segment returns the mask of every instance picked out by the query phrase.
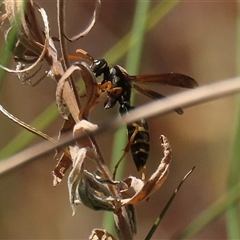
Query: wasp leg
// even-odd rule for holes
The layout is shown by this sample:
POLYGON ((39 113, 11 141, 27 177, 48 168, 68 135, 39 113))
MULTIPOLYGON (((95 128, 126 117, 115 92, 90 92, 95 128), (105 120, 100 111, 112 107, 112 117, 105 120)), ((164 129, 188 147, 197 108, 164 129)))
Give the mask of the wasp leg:
POLYGON ((99 93, 101 94, 103 92, 112 93, 116 93, 116 96, 119 96, 121 94, 122 90, 122 88, 120 87, 114 87, 113 88, 112 83, 111 81, 107 81, 107 82, 98 85, 99 89, 99 93))
POLYGON ((120 164, 126 155, 127 154, 127 150, 126 152, 124 148, 124 153, 120 159, 119 159, 114 168, 113 174, 112 178, 113 178, 114 181, 115 179, 117 170, 120 164))
POLYGON ((101 92, 109 92, 112 88, 112 83, 109 81, 106 82, 102 84, 100 84, 98 85, 100 93, 101 92))

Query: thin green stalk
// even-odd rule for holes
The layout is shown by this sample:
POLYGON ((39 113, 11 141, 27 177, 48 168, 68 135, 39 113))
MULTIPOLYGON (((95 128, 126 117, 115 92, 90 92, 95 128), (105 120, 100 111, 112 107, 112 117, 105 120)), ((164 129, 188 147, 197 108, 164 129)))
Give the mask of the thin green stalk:
MULTIPOLYGON (((239 149, 240 143, 240 96, 239 94, 236 98, 236 103, 237 107, 236 111, 235 124, 233 140, 232 147, 232 151, 230 161, 230 166, 228 175, 228 188, 230 189, 234 187, 235 185, 239 183, 240 177, 240 147, 239 149)), ((240 239, 240 220, 239 215, 240 217, 239 203, 236 202, 230 206, 229 207, 226 214, 227 218, 226 219, 228 238, 231 239, 240 239)))
POLYGON ((185 180, 186 180, 195 168, 194 166, 184 177, 178 186, 175 190, 174 192, 161 212, 155 222, 150 230, 144 240, 150 240, 155 232, 159 226, 162 220, 172 203, 180 189, 185 180))
MULTIPOLYGON (((4 48, 1 53, 1 65, 6 66, 7 66, 10 60, 10 56, 11 54, 8 49, 4 48)), ((0 68, 0 87, 2 84, 2 82, 6 73, 5 70, 4 70, 0 68)), ((13 42, 12 38, 10 38, 11 40, 11 42, 13 42)))
MULTIPOLYGON (((137 74, 138 70, 140 66, 142 49, 143 45, 145 31, 146 19, 147 13, 150 5, 150 1, 141 2, 143 1, 138 1, 138 3, 136 7, 136 9, 132 31, 132 36, 130 40, 130 42, 135 42, 134 46, 131 48, 127 56, 126 65, 126 69, 132 73, 133 74, 137 74)), ((124 147, 127 143, 126 134, 126 130, 127 129, 123 128, 117 132, 115 137, 114 138, 114 144, 115 148, 112 149, 114 149, 112 158, 113 160, 113 168, 115 163, 116 159, 120 159, 120 158, 122 154, 121 151, 119 154, 119 146, 123 145, 124 147)), ((123 175, 124 165, 125 161, 123 161, 120 166, 118 170, 118 175, 120 179, 121 179, 123 175)), ((134 98, 132 95, 132 103, 133 105, 134 98)))
POLYGON ((131 47, 129 52, 128 53, 126 61, 126 69, 127 69, 134 75, 138 73, 141 63, 141 57, 143 46, 146 29, 146 23, 151 1, 138 1, 135 14, 130 42, 131 47))
MULTIPOLYGON (((16 18, 14 22, 10 31, 8 32, 7 37, 7 48, 5 45, 4 47, 1 51, 1 65, 6 66, 7 66, 10 60, 11 54, 11 50, 14 49, 17 40, 17 36, 19 32, 20 26, 20 18, 22 15, 27 3, 27 1, 23 1, 22 4, 22 9, 19 9, 18 15, 17 13, 15 17, 16 18)), ((1 85, 3 80, 6 72, 1 67, 0 69, 0 87, 1 85)), ((2 0, 1 2, 0 4, 2 4, 2 0)))
MULTIPOLYGON (((144 38, 147 31, 151 30, 154 26, 176 6, 179 1, 169 2, 164 1, 157 5, 154 9, 149 12, 149 9, 151 1, 142 1, 138 0, 137 3, 132 30, 111 49, 105 54, 104 58, 108 59, 109 62, 115 62, 121 58, 129 50, 126 61, 126 68, 132 75, 137 74, 141 63, 141 56, 144 38)), ((115 163, 116 163, 116 159, 120 159, 122 154, 118 147, 127 144, 126 135, 126 129, 122 128, 117 131, 114 137, 113 149, 113 153, 111 159, 111 165, 112 163, 111 170, 113 168, 115 163)), ((112 216, 108 214, 104 214, 103 226, 111 232, 112 232, 113 226, 112 216)), ((125 161, 123 161, 120 166, 118 170, 118 175, 119 177, 123 176, 124 166, 125 161)), ((132 105, 134 102, 134 97, 132 94, 132 105)))
MULTIPOLYGON (((240 147, 239 149, 240 143, 240 96, 239 94, 236 98, 236 107, 235 126, 232 143, 232 151, 230 161, 230 165, 228 181, 228 188, 231 189, 237 185, 240 181, 240 147)), ((234 202, 227 210, 226 219, 228 238, 231 239, 240 239, 240 213, 239 204, 238 202, 234 202)), ((236 30, 237 34, 237 74, 240 75, 240 4, 238 1, 237 28, 236 30)))
MULTIPOLYGON (((131 34, 129 45, 132 46, 127 56, 126 68, 134 74, 137 74, 140 64, 140 58, 142 50, 143 45, 144 35, 146 31, 146 18, 151 1, 137 1, 136 9, 134 17, 134 21, 131 34)), ((119 146, 126 146, 127 142, 126 133, 126 128, 122 128, 117 131, 114 137, 113 150, 111 159, 111 170, 116 163, 116 160, 120 159, 122 154, 119 150, 119 146)), ((112 216, 105 213, 103 223, 104 228, 108 229, 110 233, 113 232, 114 225, 112 220, 112 216)), ((119 167, 117 172, 120 179, 122 179, 124 172, 124 165, 125 161, 123 161, 119 167)))
MULTIPOLYGON (((165 1, 161 2, 152 10, 147 13, 146 9, 150 6, 143 4, 143 1, 138 1, 138 5, 137 8, 133 27, 132 31, 128 33, 113 47, 107 51, 103 58, 107 59, 107 61, 112 63, 115 62, 125 55, 129 49, 131 49, 127 58, 126 67, 133 74, 137 73, 137 70, 139 66, 139 61, 133 64, 131 63, 140 59, 141 51, 139 47, 142 47, 143 35, 148 31, 149 31, 171 11, 180 1, 176 0, 176 1, 165 2, 165 1), (145 16, 140 14, 145 12, 146 18, 142 17, 145 16), (141 3, 145 9, 142 10, 141 3)), ((117 159, 121 157, 121 152, 120 154, 118 150, 118 155, 114 158, 117 159)), ((121 134, 122 133, 118 133, 118 139, 122 139, 121 134)), ((124 136, 125 137, 127 133, 123 132, 124 136)), ((118 146, 120 145, 115 144, 118 146)))
MULTIPOLYGON (((145 33, 149 31, 166 16, 172 10, 176 7, 179 2, 180 4, 180 0, 175 0, 177 1, 162 1, 150 11, 147 15, 145 30, 145 33)), ((131 32, 129 32, 116 44, 104 54, 104 58, 108 60, 108 62, 114 63, 116 62, 124 56, 127 52, 135 43, 135 41, 130 42, 131 36, 131 32)))

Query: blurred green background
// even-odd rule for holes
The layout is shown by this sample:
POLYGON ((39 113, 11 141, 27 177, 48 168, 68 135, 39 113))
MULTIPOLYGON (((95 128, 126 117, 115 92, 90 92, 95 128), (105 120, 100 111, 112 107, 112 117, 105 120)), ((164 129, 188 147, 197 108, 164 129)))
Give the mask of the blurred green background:
MULTIPOLYGON (((235 105, 236 95, 185 109, 184 115, 180 116, 174 113, 161 117, 149 119, 149 123, 151 138, 151 151, 147 170, 148 176, 153 172, 162 156, 162 151, 160 147, 159 137, 162 133, 168 138, 173 150, 173 161, 171 165, 169 177, 161 189, 151 197, 149 201, 137 206, 138 226, 138 233, 135 239, 143 239, 161 210, 187 171, 196 166, 195 170, 183 186, 163 220, 153 239, 167 239, 188 225, 194 218, 226 192, 232 136, 234 135, 235 105)), ((145 36, 139 74, 178 72, 191 76, 198 81, 199 85, 204 85, 236 76, 236 60, 237 36, 236 32, 237 2, 233 1, 218 2, 198 1, 182 1, 160 22, 145 36)), ((60 186, 53 188, 51 172, 56 164, 53 153, 16 169, 0 177, 0 239, 87 239, 92 229, 102 227, 103 212, 93 212, 80 204, 77 209, 76 215, 72 217, 71 208, 69 204, 66 177, 60 186)), ((113 46, 131 30, 136 5, 136 1, 103 1, 100 15, 95 27, 86 37, 75 43, 69 44, 69 52, 74 54, 76 49, 81 48, 87 51, 96 58, 101 58, 109 48, 113 46)), ((26 123, 30 123, 55 100, 55 89, 56 85, 51 79, 44 79, 36 88, 21 84, 15 75, 6 74, 0 90, 0 102, 6 109, 26 123)), ((84 27, 88 22, 94 9, 94 1, 67 1, 67 12, 68 22, 66 27, 68 35, 72 35, 84 27)), ((225 217, 221 216, 195 236, 194 239, 226 239, 226 230, 225 217)), ((4 148, 22 129, 0 113, 0 149, 4 148)), ((98 123, 110 119, 118 114, 118 107, 106 111, 100 103, 93 111, 90 118, 91 122, 98 123)), ((106 160, 111 158, 111 147, 114 131, 109 131, 97 137, 97 141, 106 160)), ((46 10, 49 16, 52 34, 57 36, 56 21, 56 2, 50 1, 38 1, 46 10)), ((63 121, 59 118, 44 131, 51 136, 56 136, 63 121)), ((158 86, 153 86, 154 89, 167 96, 183 89, 158 86)), ((128 154, 125 175, 138 175, 130 155, 128 154)), ((152 100, 140 95, 136 95, 136 107, 152 100)), ((152 1, 150 9, 154 8, 160 1, 152 1)), ((126 58, 122 58, 117 64, 124 66, 126 58)), ((36 137, 32 144, 42 141, 36 137)), ((124 143, 118 150, 119 152, 124 148, 124 143)), ((1 47, 5 46, 1 37, 1 47)))

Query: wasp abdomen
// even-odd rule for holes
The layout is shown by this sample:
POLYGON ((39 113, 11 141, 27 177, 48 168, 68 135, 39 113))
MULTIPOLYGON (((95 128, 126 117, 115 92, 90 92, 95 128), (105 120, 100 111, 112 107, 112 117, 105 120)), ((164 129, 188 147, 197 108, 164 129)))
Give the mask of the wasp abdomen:
POLYGON ((150 139, 148 131, 148 127, 147 123, 145 119, 141 119, 141 120, 134 123, 130 124, 127 126, 128 134, 128 138, 131 143, 131 146, 130 146, 132 154, 133 159, 137 169, 139 172, 146 164, 148 159, 150 147, 150 139))

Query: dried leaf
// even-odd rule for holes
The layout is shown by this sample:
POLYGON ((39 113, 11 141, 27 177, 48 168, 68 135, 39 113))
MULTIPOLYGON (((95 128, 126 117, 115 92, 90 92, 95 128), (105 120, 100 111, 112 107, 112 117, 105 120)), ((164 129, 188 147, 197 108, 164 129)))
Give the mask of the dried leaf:
MULTIPOLYGON (((78 190, 79 185, 82 180, 83 176, 84 168, 84 161, 87 159, 95 161, 99 158, 98 157, 96 151, 96 150, 90 139, 86 137, 85 139, 79 140, 75 146, 69 146, 71 156, 73 163, 73 168, 69 175, 68 180, 68 186, 70 202, 71 205, 73 210, 73 215, 75 212, 76 205, 80 203, 81 201, 78 190)), ((73 135, 75 136, 82 133, 86 131, 91 131, 97 128, 97 125, 95 125, 85 120, 82 120, 77 123, 74 127, 73 131, 73 135)))
POLYGON ((116 240, 116 238, 115 238, 104 229, 93 229, 91 236, 90 235, 89 240, 116 240))
POLYGON ((98 16, 100 12, 101 2, 101 0, 97 0, 96 2, 95 9, 92 19, 90 23, 87 27, 86 29, 74 36, 70 38, 66 36, 66 33, 65 36, 68 40, 72 42, 77 40, 85 36, 91 31, 95 24, 98 16))
POLYGON ((136 214, 134 206, 135 205, 129 204, 125 206, 126 211, 128 215, 128 218, 132 233, 132 235, 136 235, 137 233, 137 221, 136 214))
MULTIPOLYGON (((49 44, 50 34, 49 24, 47 15, 44 9, 37 6, 40 13, 41 14, 44 25, 44 29, 45 35, 44 45, 36 41, 42 40, 40 39, 34 39, 33 36, 36 36, 36 32, 34 33, 33 34, 34 29, 35 31, 41 28, 37 25, 37 21, 35 21, 35 29, 33 28, 29 28, 29 24, 33 24, 33 21, 27 23, 26 19, 27 20, 29 21, 29 19, 24 18, 23 11, 24 7, 23 2, 19 1, 5 1, 6 12, 9 19, 12 24, 17 20, 21 19, 21 26, 24 31, 19 33, 18 38, 22 45, 26 44, 26 50, 33 48, 33 52, 39 52, 39 54, 37 60, 27 68, 20 70, 16 70, 10 69, 1 65, 0 64, 0 68, 1 68, 8 72, 13 73, 19 74, 22 73, 26 73, 33 69, 35 67, 42 61, 45 56, 49 44)), ((34 14, 33 4, 30 0, 26 4, 26 10, 28 18, 31 16, 35 16, 32 18, 36 19, 35 15, 34 14)))
POLYGON ((140 179, 133 176, 129 176, 128 178, 124 180, 120 183, 121 185, 120 190, 121 188, 121 193, 125 199, 127 197, 133 196, 137 193, 141 191, 144 185, 144 181, 140 179))
POLYGON ((63 153, 60 158, 58 162, 58 163, 54 169, 54 171, 52 173, 54 178, 53 181, 53 186, 55 186, 59 185, 63 178, 66 172, 72 164, 72 160, 64 153, 63 153))
MULTIPOLYGON (((83 149, 77 149, 77 154, 74 155, 76 155, 73 159, 73 168, 68 177, 68 184, 69 198, 71 206, 73 211, 73 216, 75 213, 75 211, 76 205, 80 203, 81 202, 79 194, 77 190, 78 188, 78 186, 82 178, 83 172, 83 165, 85 158, 86 160, 87 149, 85 148, 81 148, 83 149)), ((70 149, 71 153, 73 152, 70 149)))
POLYGON ((112 200, 113 198, 111 193, 109 190, 106 185, 99 181, 97 179, 94 175, 89 172, 85 170, 84 171, 83 178, 81 179, 78 190, 81 201, 84 205, 94 210, 114 211, 115 210, 114 201, 110 200, 110 196, 112 200))
MULTIPOLYGON (((161 135, 160 139, 162 143, 161 144, 163 148, 164 152, 164 156, 160 163, 159 167, 157 169, 152 175, 146 183, 145 182, 141 189, 139 189, 140 181, 133 178, 128 179, 125 183, 128 183, 130 188, 136 194, 129 198, 121 200, 122 205, 131 204, 137 204, 145 200, 155 191, 159 188, 160 188, 166 179, 169 171, 169 167, 171 162, 172 157, 171 154, 171 148, 167 139, 165 136, 161 135)), ((126 190, 123 191, 126 192, 126 190)))
POLYGON ((60 80, 58 82, 56 90, 56 103, 59 111, 62 116, 65 120, 68 120, 68 114, 66 113, 66 109, 64 103, 63 95, 64 87, 65 84, 68 79, 69 76, 75 71, 81 69, 77 66, 71 66, 62 76, 60 80))
POLYGON ((74 129, 75 122, 72 116, 70 115, 68 119, 69 120, 65 120, 63 125, 59 133, 58 139, 61 139, 62 135, 67 134, 73 132, 73 127, 74 129))
MULTIPOLYGON (((75 124, 73 131, 73 135, 76 136, 84 133, 93 131, 97 129, 99 127, 95 124, 92 124, 92 123, 86 120, 82 120, 75 124)), ((77 141, 76 143, 77 143, 78 148, 89 147, 95 150, 95 147, 92 142, 88 137, 82 139, 77 141)))
POLYGON ((12 26, 16 26, 19 27, 18 38, 19 41, 29 50, 30 50, 37 55, 39 55, 41 51, 43 43, 44 43, 44 36, 41 27, 38 22, 35 14, 34 7, 35 6, 39 9, 40 7, 34 2, 30 0, 23 1, 11 0, 5 0, 4 2, 6 13, 7 16, 12 26))
MULTIPOLYGON (((53 186, 59 185, 63 178, 66 172, 72 164, 72 160, 69 156, 64 153, 63 153, 58 161, 58 162, 52 173, 53 173, 54 180, 53 181, 53 186)), ((68 120, 65 120, 63 125, 59 133, 58 139, 61 139, 62 135, 65 134, 72 132, 75 124, 75 122, 71 115, 70 115, 68 120)), ((58 155, 58 152, 57 153, 58 155)))
POLYGON ((91 109, 96 105, 98 97, 98 86, 95 75, 93 73, 90 68, 86 63, 82 62, 80 63, 76 63, 73 65, 68 69, 66 71, 62 76, 57 85, 56 94, 56 101, 60 114, 62 115, 64 119, 68 119, 68 117, 66 113, 65 114, 65 109, 63 95, 64 87, 65 83, 69 77, 70 76, 72 75, 74 71, 80 71, 82 76, 82 78, 85 84, 87 101, 85 106, 81 112, 79 114, 78 120, 85 119, 87 119, 91 109))
POLYGON ((78 64, 80 67, 81 71, 82 78, 84 82, 86 90, 86 98, 87 98, 85 106, 84 105, 83 110, 80 114, 79 117, 80 121, 82 119, 87 119, 93 107, 97 104, 99 96, 99 90, 98 85, 95 74, 93 72, 89 65, 84 62, 82 62, 81 61, 80 66, 78 62, 74 64, 78 64))

